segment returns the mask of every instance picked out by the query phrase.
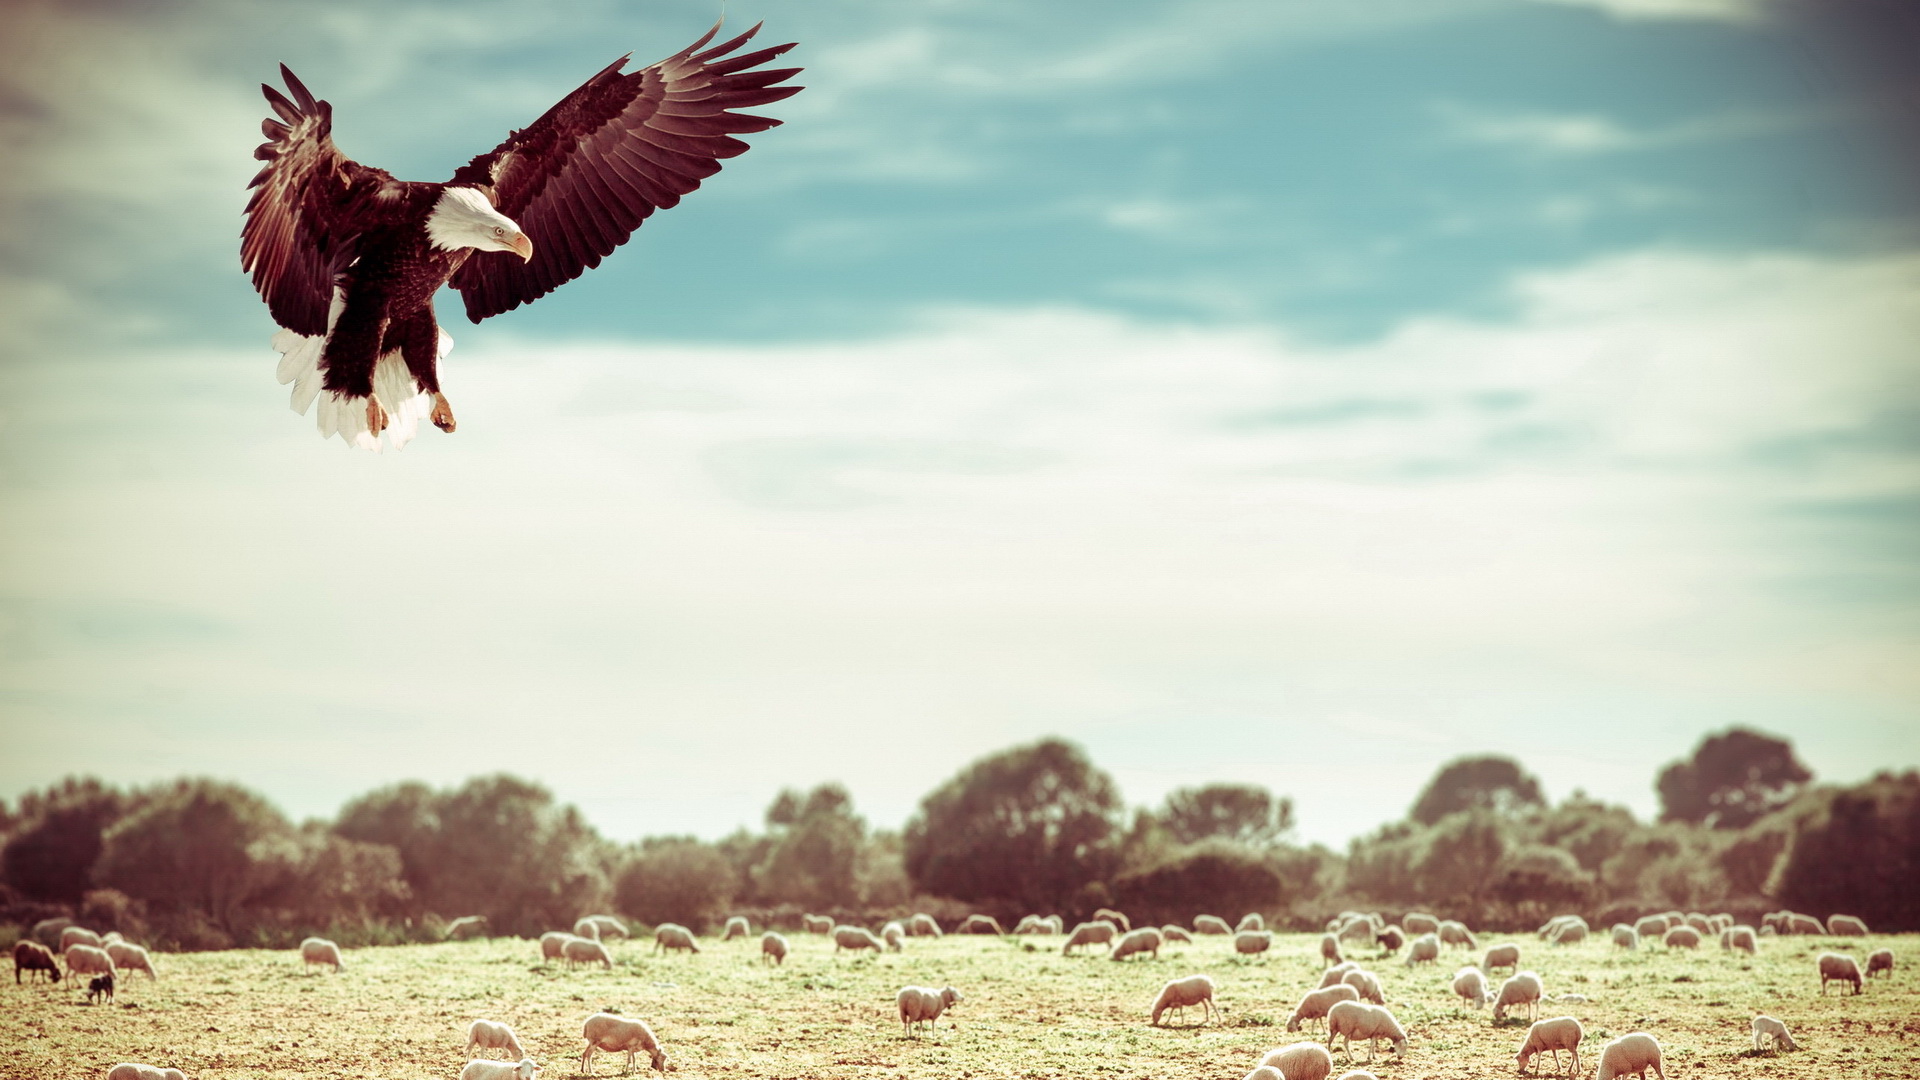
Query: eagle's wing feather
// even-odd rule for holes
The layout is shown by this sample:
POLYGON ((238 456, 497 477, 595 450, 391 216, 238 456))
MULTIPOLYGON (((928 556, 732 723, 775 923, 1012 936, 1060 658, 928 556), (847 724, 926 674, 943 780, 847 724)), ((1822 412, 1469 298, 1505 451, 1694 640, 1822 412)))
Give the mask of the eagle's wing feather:
POLYGON ((776 84, 800 71, 796 68, 752 70, 792 48, 791 43, 728 57, 758 31, 759 27, 703 52, 717 26, 673 56, 630 74, 621 74, 628 58, 615 61, 529 126, 457 171, 452 182, 486 188, 498 210, 518 223, 534 244, 530 262, 506 252, 476 252, 455 274, 451 283, 463 293, 469 317, 475 322, 534 300, 581 274, 626 241, 654 210, 668 208, 748 147, 732 134, 762 131, 778 124, 778 120, 732 111, 785 99, 802 87, 776 84))
POLYGON ((261 124, 266 140, 253 155, 267 163, 253 179, 242 236, 242 262, 279 325, 303 336, 325 336, 336 276, 354 261, 357 236, 366 225, 372 198, 397 183, 386 171, 364 167, 344 157, 331 140, 331 104, 315 98, 284 64, 281 72, 292 98, 263 83, 262 92, 280 121, 268 118, 261 124))

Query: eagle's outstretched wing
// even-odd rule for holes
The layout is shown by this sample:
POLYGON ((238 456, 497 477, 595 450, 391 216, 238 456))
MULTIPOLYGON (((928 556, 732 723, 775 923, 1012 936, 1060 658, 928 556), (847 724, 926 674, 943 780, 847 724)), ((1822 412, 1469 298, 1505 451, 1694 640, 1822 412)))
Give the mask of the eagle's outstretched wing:
POLYGON ((242 262, 279 325, 303 336, 325 336, 336 275, 352 263, 358 238, 375 197, 399 185, 388 172, 359 165, 343 156, 331 140, 331 105, 314 97, 283 63, 280 69, 292 98, 263 83, 263 93, 280 120, 268 118, 261 124, 266 140, 253 155, 267 163, 253 179, 242 235, 242 262))
POLYGON ((600 263, 656 209, 669 208, 720 168, 719 159, 737 156, 749 147, 730 135, 766 130, 781 121, 732 111, 785 99, 802 87, 776 85, 800 68, 751 70, 793 47, 792 42, 728 58, 760 29, 758 25, 731 40, 700 53, 719 29, 718 25, 674 56, 625 75, 626 56, 611 64, 529 126, 460 169, 451 182, 486 188, 498 210, 518 223, 534 244, 531 262, 504 252, 476 252, 452 277, 474 322, 532 301, 600 263))

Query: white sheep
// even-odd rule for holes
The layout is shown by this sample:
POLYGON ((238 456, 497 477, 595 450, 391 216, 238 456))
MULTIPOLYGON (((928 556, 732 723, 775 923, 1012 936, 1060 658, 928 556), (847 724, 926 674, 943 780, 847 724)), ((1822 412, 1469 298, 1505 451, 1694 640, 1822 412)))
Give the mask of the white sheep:
POLYGON ((1659 1043, 1650 1035, 1642 1032, 1635 1032, 1614 1039, 1603 1047, 1595 1080, 1610 1080, 1631 1074, 1644 1078, 1646 1072, 1650 1068, 1661 1080, 1665 1080, 1659 1043))
POLYGON ((630 936, 627 926, 617 918, 611 915, 600 914, 585 916, 595 924, 598 931, 598 939, 603 940, 610 938, 617 940, 625 940, 630 936))
POLYGON ((1034 913, 1030 913, 1021 917, 1011 933, 1016 935, 1039 934, 1045 932, 1045 924, 1039 915, 1034 913))
POLYGON ((1578 916, 1568 915, 1556 915, 1536 930, 1536 936, 1541 940, 1550 940, 1564 924, 1571 920, 1578 919, 1578 916))
POLYGON ((1163 936, 1159 930, 1151 927, 1143 927, 1126 933, 1116 942, 1109 958, 1118 962, 1129 956, 1144 953, 1152 956, 1157 959, 1158 950, 1163 943, 1163 936))
POLYGON ((1378 1005, 1384 1005, 1383 987, 1377 977, 1367 970, 1357 968, 1344 974, 1342 982, 1355 988, 1361 1000, 1378 1005))
POLYGON ((1216 916, 1204 914, 1194 916, 1193 928, 1196 933, 1216 935, 1224 935, 1232 933, 1232 928, 1222 919, 1216 916))
POLYGON ((1437 933, 1443 945, 1454 945, 1470 949, 1477 947, 1477 940, 1471 931, 1462 923, 1452 920, 1444 920, 1440 923, 1437 933))
POLYGON ((523 1058, 516 1062, 499 1062, 481 1059, 469 1061, 460 1073, 459 1080, 534 1080, 541 1075, 542 1071, 531 1058, 523 1058))
POLYGON ((597 1013, 587 1018, 582 1029, 587 1044, 581 1059, 581 1072, 591 1074, 591 1058, 597 1050, 611 1052, 626 1051, 626 1067, 629 1072, 634 1068, 636 1051, 649 1051, 652 1068, 664 1075, 667 1069, 668 1058, 653 1032, 644 1022, 604 1013, 597 1013))
POLYGON ((909 919, 908 928, 910 936, 925 936, 938 937, 942 936, 942 931, 936 920, 924 913, 916 913, 909 919))
POLYGON ((1640 937, 1647 938, 1655 938, 1663 936, 1670 927, 1664 915, 1654 914, 1645 916, 1636 921, 1633 928, 1640 937))
POLYGON ((341 952, 337 944, 327 939, 316 937, 310 937, 303 940, 300 945, 300 952, 304 965, 331 965, 336 972, 343 970, 344 964, 341 952))
POLYGON ((118 942, 125 941, 124 937, 119 931, 110 931, 102 936, 101 941, 102 947, 118 942))
POLYGON ((469 1058, 473 1058, 475 1049, 505 1051, 511 1060, 517 1061, 527 1056, 513 1031, 507 1024, 483 1019, 476 1019, 469 1025, 468 1032, 469 1039, 465 1052, 469 1058))
POLYGON ((1091 920, 1106 920, 1114 923, 1116 929, 1123 933, 1127 932, 1133 929, 1129 918, 1123 913, 1116 910, 1102 907, 1096 910, 1091 916, 1091 920))
POLYGON ((564 947, 566 942, 574 939, 574 935, 565 931, 549 931, 541 935, 539 942, 543 961, 550 960, 562 959, 564 955, 564 947))
POLYGON ((1576 944, 1585 940, 1590 930, 1584 921, 1569 921, 1558 928, 1550 939, 1552 944, 1559 945, 1565 945, 1576 944))
POLYGON ((1509 942, 1494 946, 1488 949, 1483 960, 1482 968, 1489 972, 1496 968, 1508 968, 1511 973, 1517 972, 1520 953, 1518 944, 1509 942))
POLYGON ((1169 1010, 1179 1012, 1184 1020, 1184 1008, 1195 1005, 1203 1005, 1203 1024, 1211 1020, 1213 1011, 1213 997, 1216 984, 1205 974, 1197 974, 1183 978, 1170 981, 1164 985, 1152 1005, 1150 1023, 1157 1026, 1163 1014, 1169 1010))
POLYGON ((722 940, 727 941, 739 937, 750 937, 750 924, 747 918, 740 916, 732 916, 727 919, 724 925, 722 940))
POLYGON ((1470 1002, 1477 1011, 1492 1001, 1493 994, 1480 970, 1470 965, 1458 970, 1451 985, 1454 993, 1470 1002))
POLYGON ((1849 954, 1827 952, 1821 954, 1817 961, 1821 982, 1821 993, 1824 998, 1829 982, 1850 982, 1856 995, 1861 992, 1863 979, 1856 960, 1849 954))
POLYGON ((458 918, 447 924, 442 938, 446 940, 465 940, 472 937, 485 936, 488 921, 485 915, 471 915, 458 918))
POLYGON ((1242 1080, 1285 1080, 1284 1074, 1274 1067, 1262 1065, 1250 1071, 1242 1080))
POLYGON ((1634 927, 1623 923, 1616 923, 1611 927, 1610 934, 1611 941, 1614 946, 1631 950, 1637 950, 1640 936, 1634 927))
POLYGON ((830 934, 835 924, 834 920, 830 917, 810 914, 803 914, 802 918, 804 929, 808 932, 813 933, 830 934))
POLYGON ((906 932, 904 925, 897 920, 888 922, 884 925, 880 935, 889 951, 899 952, 903 951, 906 932))
POLYGON ((1894 955, 1890 949, 1879 949, 1869 955, 1866 976, 1870 978, 1877 974, 1882 973, 1890 977, 1894 967, 1894 955))
POLYGON ((100 935, 90 930, 77 925, 70 925, 61 930, 56 951, 63 953, 72 945, 78 944, 101 948, 104 944, 100 935))
POLYGON ((788 942, 783 935, 773 931, 767 931, 761 937, 761 959, 763 963, 770 960, 773 964, 783 966, 784 960, 789 950, 788 942))
POLYGON ((937 988, 907 986, 900 990, 896 999, 900 1018, 907 1033, 911 1034, 921 1023, 931 1028, 946 1009, 961 1001, 961 996, 953 987, 937 988))
POLYGON ((113 1066, 107 1074, 106 1080, 187 1080, 182 1070, 168 1067, 159 1067, 138 1063, 121 1063, 113 1066))
POLYGON ((1830 936, 1866 936, 1869 932, 1867 925, 1858 917, 1842 914, 1833 914, 1827 921, 1827 931, 1830 936))
POLYGON ((1284 1080, 1324 1080, 1331 1074, 1332 1066, 1331 1056, 1327 1049, 1316 1042, 1300 1042, 1270 1051, 1262 1060, 1261 1065, 1276 1070, 1284 1080))
POLYGON ((1267 952, 1271 947, 1273 939, 1272 932, 1262 930, 1258 931, 1237 931, 1234 938, 1235 952, 1243 955, 1254 955, 1267 952))
POLYGON ((1329 967, 1343 962, 1344 960, 1338 937, 1332 933, 1324 933, 1320 942, 1321 959, 1329 967))
POLYGON ((1352 986, 1344 982, 1335 985, 1314 990, 1304 995, 1286 1024, 1287 1032, 1297 1032, 1305 1022, 1324 1018, 1332 1006, 1342 1001, 1357 1001, 1360 993, 1352 986))
POLYGON ((1350 1070, 1340 1075, 1339 1080, 1380 1080, 1375 1074, 1365 1070, 1350 1070))
POLYGON ((590 964, 598 963, 608 970, 612 969, 612 959, 609 950, 598 940, 575 936, 570 938, 564 943, 562 957, 569 968, 582 963, 590 964))
POLYGON ((954 932, 962 934, 989 934, 997 936, 1003 936, 1004 932, 996 919, 989 915, 975 913, 968 916, 954 932))
POLYGON ((144 971, 151 979, 158 979, 148 951, 140 945, 120 941, 106 945, 105 950, 116 968, 125 971, 144 971))
POLYGON ((1243 916, 1234 928, 1236 932, 1257 931, 1265 929, 1263 916, 1256 912, 1250 912, 1243 916))
POLYGON ((1584 1032, 1579 1020, 1570 1016, 1540 1020, 1533 1023, 1519 1048, 1516 1059, 1520 1072, 1528 1072, 1535 1055, 1552 1052, 1556 1071, 1560 1065, 1559 1054, 1563 1049, 1571 1053, 1571 1060, 1566 1075, 1571 1077, 1581 1073, 1579 1061, 1579 1048, 1584 1032))
POLYGON ((1825 935, 1827 931, 1821 922, 1815 917, 1797 913, 1789 913, 1787 919, 1787 932, 1794 934, 1825 935))
POLYGON ((1701 941, 1701 933, 1690 925, 1679 925, 1668 930, 1663 938, 1663 944, 1669 948, 1697 948, 1701 941))
POLYGON ((1433 933, 1437 935, 1440 920, 1436 916, 1421 912, 1408 912, 1401 923, 1406 932, 1416 934, 1433 933))
POLYGON ((1336 1003, 1327 1014, 1328 1033, 1327 1046, 1331 1052, 1334 1038, 1341 1037, 1348 1060, 1353 1060, 1351 1042, 1355 1037, 1367 1040, 1370 1062, 1374 1060, 1376 1040, 1382 1038, 1389 1040, 1390 1052, 1397 1056, 1404 1055, 1407 1044, 1406 1034, 1390 1011, 1380 1006, 1357 1001, 1336 1003))
POLYGON ((843 924, 835 927, 832 933, 836 948, 836 954, 844 950, 872 949, 876 954, 884 950, 884 943, 865 928, 843 924))
POLYGON ((1056 913, 1045 917, 1042 921, 1047 925, 1047 934, 1058 935, 1065 932, 1064 923, 1062 917, 1056 913))
POLYGON ((1115 929, 1112 923, 1102 920, 1083 923, 1076 926, 1063 947, 1063 955, 1068 955, 1075 946, 1087 946, 1110 943, 1115 935, 1115 929))
POLYGON ((1358 964, 1350 961, 1345 961, 1326 970, 1323 974, 1319 987, 1324 988, 1341 983, 1347 973, 1361 968, 1358 964))
POLYGON ((593 920, 587 916, 577 920, 571 931, 575 936, 594 941, 600 941, 600 926, 593 920))
POLYGON ((1435 963, 1440 955, 1440 943, 1436 934, 1429 933, 1421 936, 1413 941, 1409 947, 1405 965, 1411 966, 1417 963, 1435 963))
POLYGON ((1356 915, 1347 919, 1335 932, 1342 942, 1366 943, 1374 940, 1380 928, 1369 918, 1363 915, 1356 915))
POLYGON ((1763 1036, 1775 1049, 1798 1050, 1798 1046, 1786 1027, 1780 1020, 1761 1014, 1756 1014, 1751 1021, 1754 1051, 1762 1050, 1763 1036))
POLYGON ((1185 929, 1173 924, 1168 924, 1161 927, 1160 931, 1164 940, 1169 943, 1179 942, 1184 943, 1192 943, 1192 937, 1185 929))
POLYGON ((1525 1005, 1530 1022, 1537 1018, 1538 1003, 1544 995, 1543 983, 1537 973, 1530 971, 1520 971, 1503 982, 1495 997, 1492 1017, 1496 1021, 1501 1019, 1509 1007, 1525 1005))
POLYGON ((1698 912, 1690 912, 1685 915, 1685 924, 1704 935, 1717 932, 1712 920, 1706 914, 1698 912))
POLYGON ((656 953, 672 950, 686 950, 697 954, 701 951, 691 931, 681 925, 669 922, 658 925, 655 929, 654 938, 655 942, 654 949, 656 953))
POLYGON ((1737 925, 1726 930, 1728 949, 1744 951, 1751 955, 1757 955, 1757 935, 1751 926, 1737 925))

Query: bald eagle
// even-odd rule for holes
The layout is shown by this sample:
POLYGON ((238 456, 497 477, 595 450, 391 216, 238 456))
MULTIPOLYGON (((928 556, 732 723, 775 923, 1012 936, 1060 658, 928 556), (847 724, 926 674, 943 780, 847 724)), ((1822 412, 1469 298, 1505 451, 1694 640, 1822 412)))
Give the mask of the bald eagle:
POLYGON ((708 49, 719 25, 673 56, 625 75, 626 56, 599 72, 525 129, 461 167, 447 183, 405 181, 345 158, 331 140, 331 109, 282 64, 287 93, 261 86, 272 111, 255 157, 267 163, 253 180, 242 234, 241 261, 281 330, 274 337, 280 383, 293 383, 292 408, 303 415, 317 399, 320 434, 378 451, 384 432, 397 448, 413 436, 422 417, 450 433, 456 423, 438 379, 437 364, 452 344, 433 316, 432 295, 450 280, 475 323, 541 297, 611 255, 656 209, 669 208, 748 146, 733 135, 766 130, 780 121, 735 111, 784 99, 802 88, 780 84, 800 70, 761 68, 793 43, 732 56, 760 27, 708 49))

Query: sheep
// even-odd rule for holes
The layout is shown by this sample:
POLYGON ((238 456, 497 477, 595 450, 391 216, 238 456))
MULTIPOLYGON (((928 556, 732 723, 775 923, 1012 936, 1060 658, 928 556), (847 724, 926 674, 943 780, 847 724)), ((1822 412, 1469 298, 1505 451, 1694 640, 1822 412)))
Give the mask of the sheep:
POLYGON ((1637 950, 1640 936, 1634 927, 1623 923, 1617 923, 1612 926, 1610 933, 1612 944, 1617 947, 1633 950, 1637 950))
POLYGON ((1630 1074, 1643 1078, 1649 1067, 1660 1080, 1665 1080, 1659 1044, 1650 1034, 1635 1032, 1613 1040, 1603 1047, 1595 1080, 1610 1080, 1630 1074))
POLYGON ((511 1060, 517 1061, 527 1056, 513 1031, 507 1024, 477 1018, 468 1027, 469 1040, 464 1053, 471 1059, 476 1049, 505 1051, 511 1060))
POLYGON ((946 1009, 963 1000, 960 994, 952 987, 938 988, 908 986, 901 989, 896 998, 900 1018, 906 1033, 910 1036, 919 1024, 924 1024, 931 1028, 937 1026, 936 1021, 946 1009))
POLYGON ((1879 973, 1883 973, 1889 978, 1894 968, 1894 955, 1890 949, 1880 949, 1869 955, 1866 976, 1870 978, 1879 973))
POLYGON ((1455 945, 1469 949, 1477 947, 1477 940, 1470 930, 1463 924, 1453 920, 1445 920, 1440 923, 1437 933, 1443 945, 1455 945))
POLYGON ((889 951, 899 952, 903 951, 906 932, 904 925, 897 920, 888 922, 884 925, 880 935, 889 951))
POLYGON ((1115 924, 1117 930, 1123 933, 1133 930, 1129 919, 1125 914, 1115 910, 1103 907, 1096 910, 1091 916, 1091 920, 1098 920, 1105 919, 1115 924))
POLYGON ((1521 971, 1504 981, 1495 998, 1492 1015, 1496 1022, 1502 1018, 1509 1007, 1523 1005, 1527 1008, 1529 1022, 1536 1019, 1538 1004, 1544 993, 1543 985, 1539 976, 1531 971, 1521 971))
POLYGON ((1830 936, 1865 936, 1870 932, 1864 921, 1854 916, 1834 913, 1827 921, 1827 931, 1830 936))
POLYGON ((1258 931, 1265 929, 1263 916, 1256 912, 1250 912, 1243 916, 1235 927, 1235 932, 1258 931))
POLYGON ((576 921, 572 928, 572 932, 574 936, 598 942, 600 938, 600 929, 597 923, 590 918, 584 917, 576 921))
MULTIPOLYGON (((1384 949, 1383 955, 1391 955, 1397 952, 1406 942, 1406 938, 1400 927, 1393 925, 1388 925, 1374 935, 1374 941, 1384 949)), ((1437 937, 1435 941, 1437 951, 1437 937)))
POLYGON ((830 934, 835 926, 835 922, 831 917, 808 914, 803 914, 802 919, 805 931, 812 933, 830 934))
POLYGON ((1425 934, 1413 941, 1409 947, 1405 965, 1412 966, 1417 963, 1435 963, 1440 955, 1440 944, 1436 934, 1425 934))
POLYGON ((1274 935, 1268 931, 1242 931, 1235 934, 1234 942, 1235 952, 1244 955, 1253 955, 1266 952, 1271 946, 1274 935))
POLYGON ((1089 946, 1099 944, 1106 944, 1112 941, 1115 931, 1114 925, 1103 920, 1092 922, 1082 923, 1076 926, 1063 947, 1062 954, 1069 955, 1075 946, 1089 946))
POLYGON ((1774 1049, 1799 1050, 1798 1046, 1782 1021, 1762 1014, 1756 1014, 1751 1021, 1753 1040, 1753 1047, 1756 1052, 1763 1049, 1762 1042, 1764 1037, 1774 1049))
POLYGON ((97 998, 103 996, 110 1005, 115 993, 115 979, 113 973, 109 972, 90 979, 88 984, 87 997, 90 1004, 95 1002, 97 998))
POLYGON ((1430 914, 1419 912, 1408 912, 1400 924, 1407 933, 1414 934, 1433 933, 1437 934, 1439 927, 1439 918, 1430 914))
POLYGON ((1242 1080, 1285 1080, 1284 1076, 1277 1068, 1262 1065, 1255 1068, 1246 1075, 1242 1080))
POLYGON ((652 1068, 664 1075, 668 1065, 668 1058, 653 1032, 643 1021, 602 1013, 597 1013, 587 1018, 583 1026, 583 1036, 587 1044, 581 1059, 581 1072, 590 1074, 592 1057, 596 1050, 609 1052, 626 1051, 626 1067, 629 1072, 633 1070, 636 1052, 642 1050, 649 1052, 652 1068))
POLYGON ((1826 929, 1817 918, 1803 914, 1789 913, 1787 921, 1787 932, 1794 934, 1826 935, 1826 929))
POLYGON ((1332 1064, 1331 1056, 1327 1049, 1316 1042, 1301 1042, 1272 1050, 1262 1059, 1261 1066, 1271 1068, 1277 1072, 1283 1080, 1323 1080, 1331 1074, 1332 1064))
POLYGON ((908 931, 911 936, 922 936, 941 937, 942 933, 940 926, 932 917, 923 913, 916 913, 909 918, 908 931))
POLYGON ((1664 935, 1669 926, 1664 916, 1656 914, 1645 916, 1636 921, 1633 928, 1639 936, 1646 938, 1656 938, 1664 935))
MULTIPOLYGON (((483 1059, 469 1061, 460 1073, 459 1080, 534 1080, 541 1075, 542 1071, 531 1058, 523 1058, 516 1062, 497 1062, 483 1059)), ((582 939, 591 940, 598 945, 597 939, 582 939)))
POLYGON ((571 937, 564 943, 562 956, 569 968, 580 963, 599 963, 606 969, 610 971, 613 965, 611 955, 604 944, 598 941, 582 937, 571 937))
POLYGON ((1537 931, 1537 936, 1542 940, 1553 941, 1566 926, 1577 925, 1585 932, 1590 929, 1585 921, 1581 916, 1570 914, 1565 914, 1553 917, 1537 931))
POLYGON ((186 1080, 184 1073, 177 1069, 169 1067, 159 1067, 138 1063, 121 1063, 113 1066, 107 1074, 106 1080, 186 1080))
POLYGON ((1473 1007, 1477 1010, 1485 1006, 1494 998, 1479 968, 1468 966, 1457 971, 1452 983, 1454 993, 1472 1003, 1473 1007))
POLYGON ((630 936, 627 926, 617 918, 611 915, 599 914, 584 917, 596 925, 599 939, 604 940, 610 938, 617 940, 624 940, 630 936))
POLYGON ((1701 941, 1701 934, 1691 926, 1681 925, 1668 930, 1663 939, 1663 944, 1669 948, 1697 948, 1701 941))
POLYGON ((1157 959, 1159 949, 1165 940, 1159 930, 1151 927, 1143 927, 1123 934, 1115 943, 1111 952, 1110 959, 1118 961, 1137 954, 1147 954, 1157 959))
POLYGON ((1752 927, 1737 925, 1727 931, 1727 945, 1728 949, 1745 951, 1750 955, 1757 955, 1757 937, 1752 927))
POLYGON ((1045 933, 1045 924, 1039 915, 1030 913, 1023 916, 1017 923, 1012 932, 1016 935, 1045 933))
POLYGON ((1817 961, 1821 982, 1821 993, 1824 998, 1829 983, 1836 981, 1850 982, 1856 995, 1862 991, 1862 976, 1857 963, 1851 955, 1829 952, 1820 954, 1817 961))
POLYGON ((1355 1001, 1336 1003, 1327 1014, 1328 1033, 1327 1046, 1330 1052, 1335 1037, 1341 1037, 1348 1060, 1352 1062, 1351 1040, 1356 1037, 1367 1040, 1370 1062, 1374 1060, 1375 1040, 1382 1038, 1389 1040, 1390 1052, 1397 1056, 1404 1055, 1408 1040, 1404 1031, 1389 1011, 1383 1007, 1355 1001))
POLYGON ((724 925, 722 940, 727 941, 739 937, 745 937, 750 936, 750 925, 748 919, 742 916, 732 916, 727 919, 724 925))
POLYGON ((1184 929, 1175 924, 1166 924, 1159 929, 1164 940, 1168 943, 1178 942, 1183 943, 1192 943, 1192 936, 1184 929))
POLYGON ((1562 1049, 1571 1052, 1571 1061, 1566 1075, 1570 1077, 1581 1074, 1579 1059, 1579 1046, 1584 1033, 1579 1020, 1570 1016, 1539 1020, 1532 1024, 1517 1053, 1517 1064, 1522 1073, 1528 1072, 1536 1055, 1549 1052, 1553 1053, 1556 1072, 1559 1066, 1559 1054, 1562 1049))
POLYGON ((1685 917, 1685 924, 1704 935, 1716 932, 1711 920, 1705 914, 1697 912, 1689 912, 1685 917))
POLYGON ((1336 932, 1340 940, 1358 943, 1373 942, 1380 927, 1367 917, 1357 915, 1347 919, 1336 932))
POLYGON ((1321 959, 1330 967, 1343 962, 1344 958, 1337 935, 1330 933, 1324 933, 1320 942, 1321 959))
POLYGON ((307 968, 316 965, 331 965, 337 974, 344 969, 344 964, 341 952, 337 944, 327 939, 316 937, 308 937, 300 943, 300 952, 303 963, 307 968))
POLYGON ((39 941, 53 952, 62 952, 58 947, 59 937, 66 927, 76 925, 72 919, 64 916, 59 916, 38 921, 33 926, 28 936, 34 940, 39 941))
POLYGON ((99 934, 77 925, 71 925, 61 930, 56 951, 63 953, 73 944, 80 944, 99 948, 103 947, 103 942, 99 934))
POLYGON ((1737 920, 1729 913, 1715 913, 1709 917, 1716 930, 1723 930, 1736 924, 1737 920))
POLYGON ((1339 1076, 1338 1080, 1379 1080, 1379 1078, 1372 1073, 1365 1070, 1351 1070, 1339 1076))
POLYGON ((1167 982, 1157 996, 1151 1008, 1150 1024, 1158 1027, 1162 1015, 1169 1010, 1179 1012, 1184 1019, 1184 1008, 1195 1005, 1203 1005, 1203 1025, 1212 1019, 1215 983, 1203 973, 1167 982))
POLYGON ((655 929, 654 938, 655 942, 654 951, 660 953, 671 950, 686 950, 696 954, 701 951, 694 936, 686 927, 671 922, 658 925, 655 929))
POLYGON ((1193 927, 1196 933, 1215 935, 1226 935, 1232 933, 1232 928, 1222 919, 1216 916, 1204 914, 1194 916, 1193 927))
POLYGON ((543 961, 563 958, 565 942, 574 938, 573 934, 563 931, 548 931, 540 937, 539 942, 543 961))
POLYGON ((115 967, 124 971, 143 971, 152 979, 158 978, 147 950, 142 946, 121 942, 116 942, 107 946, 106 950, 115 967))
POLYGON ((1047 933, 1054 935, 1065 933, 1063 918, 1059 915, 1055 914, 1047 916, 1042 920, 1047 926, 1047 933))
POLYGON ((832 935, 836 947, 835 951, 836 955, 844 950, 872 949, 876 954, 884 950, 884 943, 865 928, 848 925, 839 925, 834 928, 832 935))
POLYGON ((764 963, 770 960, 777 966, 783 966, 784 960, 789 948, 788 943, 784 936, 776 932, 769 930, 762 935, 761 942, 761 961, 764 963))
POLYGON ((1517 973, 1520 954, 1519 945, 1510 942, 1492 947, 1486 952, 1481 967, 1489 972, 1496 968, 1507 968, 1512 973, 1517 973))
POLYGON ((1357 1001, 1360 993, 1352 986, 1344 982, 1312 991, 1304 995, 1286 1024, 1287 1032, 1297 1032, 1305 1022, 1324 1018, 1332 1006, 1342 1001, 1357 1001))
POLYGON ((14 944, 13 953, 17 986, 21 980, 21 971, 45 972, 52 983, 57 983, 61 977, 61 972, 53 954, 49 949, 35 941, 22 939, 14 944))
POLYGON ((991 934, 997 936, 1003 936, 1004 932, 998 922, 991 915, 977 914, 972 914, 965 919, 955 932, 963 934, 991 934))
POLYGON ((1566 945, 1575 944, 1585 940, 1589 932, 1588 926, 1583 922, 1568 922, 1561 925, 1550 940, 1553 945, 1566 945))
POLYGON ((487 917, 483 915, 471 915, 455 919, 446 926, 442 936, 444 940, 464 940, 473 937, 486 935, 487 917))
POLYGON ((1384 993, 1378 978, 1370 972, 1361 969, 1357 969, 1346 973, 1342 980, 1347 985, 1354 987, 1361 999, 1377 1005, 1384 1005, 1384 993))
POLYGON ((1324 988, 1341 983, 1347 973, 1360 969, 1358 964, 1350 961, 1344 961, 1324 971, 1319 987, 1324 988))
POLYGON ((102 936, 101 941, 102 947, 115 943, 125 941, 124 937, 119 931, 110 931, 102 936))

